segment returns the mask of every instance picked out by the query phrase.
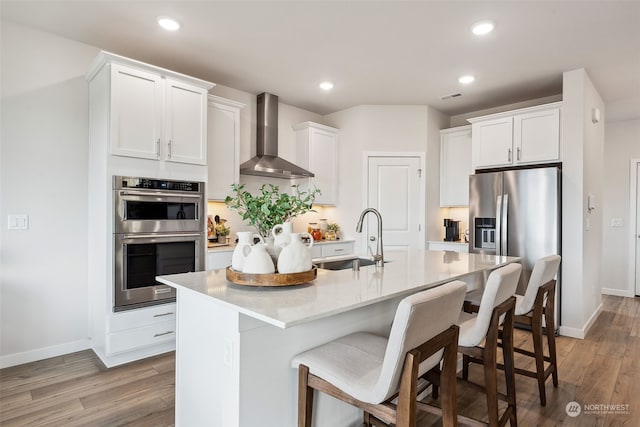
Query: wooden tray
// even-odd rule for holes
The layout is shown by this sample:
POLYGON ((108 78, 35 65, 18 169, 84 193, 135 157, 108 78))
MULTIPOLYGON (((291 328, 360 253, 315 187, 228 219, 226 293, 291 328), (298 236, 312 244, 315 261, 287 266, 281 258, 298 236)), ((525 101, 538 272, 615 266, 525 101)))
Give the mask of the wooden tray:
POLYGON ((313 281, 317 275, 317 267, 314 265, 311 270, 303 272, 283 274, 278 273, 266 274, 259 274, 243 273, 232 269, 230 266, 226 268, 226 279, 234 284, 251 286, 268 287, 277 287, 297 285, 313 281))

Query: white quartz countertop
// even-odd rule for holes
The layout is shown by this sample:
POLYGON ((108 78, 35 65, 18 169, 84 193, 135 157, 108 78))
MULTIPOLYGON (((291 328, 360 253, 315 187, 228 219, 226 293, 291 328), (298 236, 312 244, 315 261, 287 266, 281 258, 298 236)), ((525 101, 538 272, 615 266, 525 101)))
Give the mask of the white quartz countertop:
POLYGON ((361 267, 359 271, 348 270, 332 271, 319 269, 316 280, 307 284, 283 287, 254 287, 233 284, 227 281, 225 269, 161 276, 157 280, 181 291, 194 292, 208 299, 214 304, 220 304, 251 317, 281 328, 287 328, 321 318, 330 316, 382 301, 406 295, 451 281, 468 274, 493 269, 520 259, 516 257, 501 257, 473 254, 410 249, 385 251, 385 267, 379 269, 374 266, 361 267))

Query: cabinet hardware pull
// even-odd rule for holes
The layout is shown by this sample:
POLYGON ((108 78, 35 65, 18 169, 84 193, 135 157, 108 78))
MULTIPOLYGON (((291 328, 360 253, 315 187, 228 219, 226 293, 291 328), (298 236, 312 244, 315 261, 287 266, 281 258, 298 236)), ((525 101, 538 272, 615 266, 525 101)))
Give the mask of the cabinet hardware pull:
POLYGON ((521 155, 520 157, 521 149, 520 147, 517 147, 517 159, 519 162, 521 155))
POLYGON ((508 148, 508 162, 511 162, 512 160, 512 149, 510 148, 508 148))
POLYGON ((339 252, 344 251, 344 248, 338 248, 334 249, 334 252, 339 252))
POLYGON ((167 312, 165 313, 156 314, 152 317, 161 317, 175 314, 172 312, 167 312))
POLYGON ((160 139, 158 139, 156 143, 156 153, 158 160, 160 157, 160 139))
POLYGON ((157 337, 163 336, 166 335, 172 334, 175 332, 173 331, 166 331, 166 332, 154 334, 154 338, 157 337))
POLYGON ((170 159, 172 156, 172 142, 173 141, 169 140, 168 145, 168 158, 170 159))

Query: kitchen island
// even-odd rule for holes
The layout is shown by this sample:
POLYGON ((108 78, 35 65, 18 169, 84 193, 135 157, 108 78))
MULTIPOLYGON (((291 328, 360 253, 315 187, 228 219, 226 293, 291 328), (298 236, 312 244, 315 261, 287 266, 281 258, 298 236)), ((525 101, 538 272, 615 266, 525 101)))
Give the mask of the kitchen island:
MULTIPOLYGON (((291 367, 291 359, 298 353, 355 331, 365 331, 388 334, 398 301, 407 295, 473 274, 480 274, 518 260, 514 257, 499 257, 473 254, 407 249, 409 250, 387 250, 385 268, 361 267, 359 271, 348 270, 332 271, 319 269, 316 280, 308 284, 276 288, 258 288, 227 283, 224 269, 202 272, 160 276, 158 280, 177 289, 176 389, 175 396, 176 426, 203 426, 282 427, 295 426, 297 422, 297 370, 291 367)), ((361 417, 357 409, 318 393, 314 408, 314 426, 342 426, 359 425, 361 417)))

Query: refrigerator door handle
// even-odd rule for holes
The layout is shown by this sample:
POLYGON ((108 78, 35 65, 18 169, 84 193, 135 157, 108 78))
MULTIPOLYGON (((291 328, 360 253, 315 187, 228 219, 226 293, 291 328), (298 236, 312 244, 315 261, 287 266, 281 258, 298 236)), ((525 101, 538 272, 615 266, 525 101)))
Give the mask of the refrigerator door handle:
POLYGON ((509 198, 508 193, 502 196, 503 199, 502 204, 501 237, 500 235, 501 249, 501 255, 507 256, 508 252, 508 212, 509 198))
POLYGON ((501 240, 502 216, 502 210, 503 196, 498 194, 496 202, 496 216, 495 243, 496 243, 495 247, 496 255, 502 255, 501 240))

